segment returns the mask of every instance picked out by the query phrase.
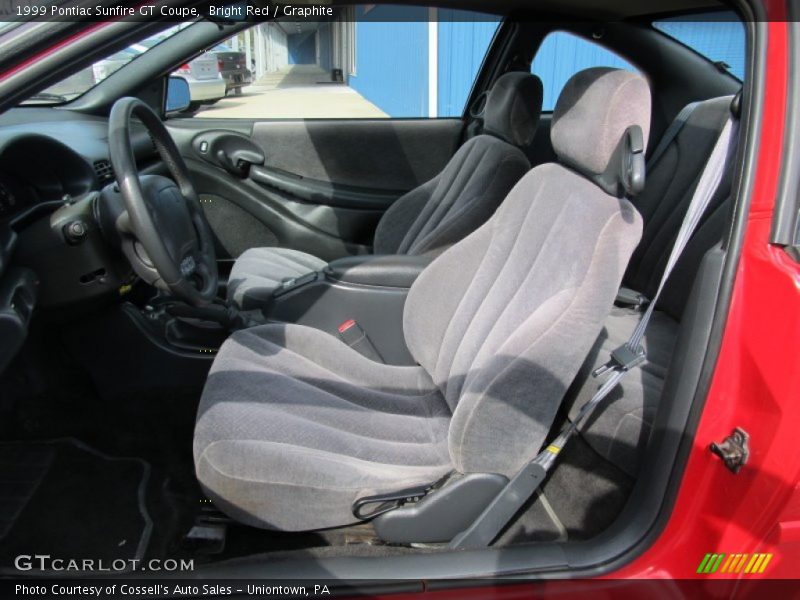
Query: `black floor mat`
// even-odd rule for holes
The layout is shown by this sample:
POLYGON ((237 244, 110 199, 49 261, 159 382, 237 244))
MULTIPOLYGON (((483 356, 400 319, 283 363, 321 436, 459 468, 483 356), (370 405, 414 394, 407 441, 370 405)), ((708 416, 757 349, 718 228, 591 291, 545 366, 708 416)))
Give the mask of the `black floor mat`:
POLYGON ((7 571, 16 556, 23 554, 48 554, 53 558, 100 559, 109 563, 116 559, 143 559, 152 529, 152 523, 146 509, 144 496, 150 468, 147 463, 139 459, 109 457, 71 438, 49 442, 0 442, 0 570, 7 571))
POLYGON ((542 486, 541 493, 533 496, 520 510, 495 544, 501 546, 522 543, 554 541, 580 541, 590 539, 605 530, 617 517, 622 510, 635 482, 623 472, 596 453, 578 434, 563 451, 558 462, 542 486))

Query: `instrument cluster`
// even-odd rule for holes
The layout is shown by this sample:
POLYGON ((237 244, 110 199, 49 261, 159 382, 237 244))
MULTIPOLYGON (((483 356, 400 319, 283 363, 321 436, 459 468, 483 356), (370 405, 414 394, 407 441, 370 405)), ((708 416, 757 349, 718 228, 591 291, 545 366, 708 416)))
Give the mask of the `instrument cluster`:
POLYGON ((18 186, 12 183, 7 175, 0 173, 0 221, 6 221, 18 214, 27 207, 27 203, 21 201, 18 186))

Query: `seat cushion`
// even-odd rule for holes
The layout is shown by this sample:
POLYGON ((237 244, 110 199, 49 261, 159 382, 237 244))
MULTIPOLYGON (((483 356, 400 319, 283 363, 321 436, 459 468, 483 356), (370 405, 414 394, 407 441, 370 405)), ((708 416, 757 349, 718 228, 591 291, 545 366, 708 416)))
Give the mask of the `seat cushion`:
POLYGON ((275 324, 239 331, 223 344, 212 367, 198 410, 194 447, 197 475, 208 496, 226 513, 244 523, 260 527, 289 531, 326 528, 354 523, 350 505, 359 497, 432 482, 452 470, 447 444, 450 412, 444 399, 422 367, 396 367, 372 362, 330 335, 304 326, 275 324))
MULTIPOLYGON (((642 453, 647 443, 666 377, 678 330, 678 323, 660 310, 654 312, 642 341, 648 359, 641 367, 632 370, 602 402, 583 427, 582 435, 595 451, 630 475, 635 476, 638 472, 642 453)), ((588 402, 606 378, 592 378, 591 372, 607 361, 611 352, 627 341, 641 318, 642 312, 616 307, 609 316, 589 355, 568 394, 569 416, 574 419, 581 407, 588 402)))
POLYGON ((228 280, 227 295, 228 299, 240 308, 247 310, 260 306, 269 300, 272 294, 285 280, 302 276, 322 269, 327 263, 321 259, 307 253, 286 248, 267 247, 248 249, 235 261, 228 280))

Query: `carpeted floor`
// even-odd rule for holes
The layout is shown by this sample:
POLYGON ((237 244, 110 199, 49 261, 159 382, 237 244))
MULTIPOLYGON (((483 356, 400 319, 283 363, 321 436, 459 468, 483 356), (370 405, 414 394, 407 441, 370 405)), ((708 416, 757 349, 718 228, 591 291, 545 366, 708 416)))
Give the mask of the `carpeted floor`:
POLYGON ((73 439, 64 439, 48 442, 0 442, 0 565, 6 571, 18 555, 48 554, 53 558, 101 559, 109 563, 116 559, 141 559, 145 556, 152 529, 152 522, 145 505, 145 494, 150 468, 147 463, 139 459, 109 457, 73 439))
POLYGON ((605 530, 618 516, 627 500, 634 483, 631 478, 601 457, 578 435, 573 437, 543 485, 540 493, 529 500, 494 544, 498 546, 522 543, 552 541, 577 541, 589 539, 605 530))

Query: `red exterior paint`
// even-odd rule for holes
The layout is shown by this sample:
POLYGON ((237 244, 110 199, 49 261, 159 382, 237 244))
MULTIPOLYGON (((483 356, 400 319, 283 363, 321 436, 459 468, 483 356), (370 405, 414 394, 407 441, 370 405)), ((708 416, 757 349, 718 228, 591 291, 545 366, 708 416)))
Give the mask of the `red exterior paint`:
POLYGON ((79 39, 88 35, 104 27, 110 23, 107 22, 101 22, 92 24, 80 30, 71 36, 62 40, 27 59, 0 74, 0 80, 10 77, 24 70, 43 59, 69 46, 79 39))

